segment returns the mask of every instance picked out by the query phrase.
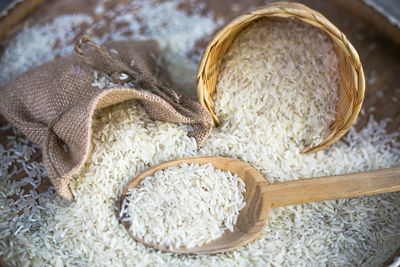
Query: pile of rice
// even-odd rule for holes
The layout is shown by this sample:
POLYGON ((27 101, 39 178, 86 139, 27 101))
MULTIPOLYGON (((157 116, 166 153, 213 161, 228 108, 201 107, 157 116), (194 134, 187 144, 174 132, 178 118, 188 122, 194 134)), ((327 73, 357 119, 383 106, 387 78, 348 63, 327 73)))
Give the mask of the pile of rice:
MULTIPOLYGON (((167 160, 198 155, 226 156, 241 159, 255 167, 270 182, 322 176, 398 166, 400 161, 399 132, 386 133, 387 120, 376 121, 372 118, 358 133, 353 127, 347 135, 328 149, 312 154, 300 154, 301 148, 306 144, 319 142, 326 132, 326 126, 334 114, 329 104, 335 100, 333 90, 318 86, 322 83, 333 85, 337 77, 329 71, 336 59, 320 62, 330 46, 322 32, 294 22, 278 23, 272 27, 260 31, 252 52, 257 53, 257 40, 275 40, 287 48, 283 51, 272 44, 265 44, 270 54, 267 61, 247 61, 235 64, 235 55, 239 54, 240 38, 246 39, 247 31, 237 39, 228 53, 221 73, 215 98, 217 114, 222 119, 222 126, 214 130, 203 148, 198 150, 194 139, 187 136, 187 126, 152 121, 137 102, 131 101, 104 109, 95 115, 93 130, 91 155, 81 172, 71 179, 71 189, 76 199, 73 204, 63 201, 51 188, 40 194, 34 189, 29 192, 21 190, 23 184, 31 184, 36 188, 45 174, 43 165, 29 159, 37 148, 23 138, 9 137, 7 146, 0 148, 1 159, 0 200, 0 255, 9 265, 98 266, 121 266, 125 265, 154 266, 238 266, 255 265, 262 266, 357 265, 378 266, 399 246, 400 232, 400 193, 320 202, 273 209, 266 228, 256 240, 245 246, 229 252, 212 255, 181 255, 153 250, 135 241, 118 221, 117 203, 123 187, 131 179, 147 168, 167 160), (294 81, 298 84, 303 78, 314 93, 286 90, 278 92, 278 83, 289 84, 294 81), (279 74, 279 68, 266 68, 275 75, 265 75, 265 65, 287 59, 289 52, 295 56, 279 66, 286 71, 279 74), (26 169, 28 176, 17 182, 11 178, 19 169, 26 169), (310 110, 293 111, 281 98, 299 107, 307 106, 310 110), (226 71, 230 61, 233 65, 229 67, 231 73, 245 72, 233 80, 226 71), (302 68, 315 71, 317 76, 303 76, 302 68), (299 64, 306 58, 316 58, 315 64, 299 64), (299 40, 312 47, 312 53, 307 54, 311 49, 299 45, 299 40), (236 80, 237 84, 221 89, 223 85, 236 80), (316 116, 311 120, 305 119, 303 115, 316 116), (271 88, 254 90, 268 84, 271 88), (271 108, 280 116, 268 113, 271 108), (249 72, 250 64, 257 71, 249 72), (258 83, 253 77, 259 72, 258 83), (323 77, 318 82, 312 77, 323 77), (13 164, 21 167, 10 169, 13 164), (245 81, 249 84, 242 88, 245 81)), ((164 3, 153 3, 159 9, 164 3)), ((204 21, 199 14, 196 20, 204 21)), ((256 23, 253 30, 258 30, 256 23)))
POLYGON ((243 194, 245 187, 243 180, 230 172, 216 169, 210 164, 197 164, 193 163, 189 165, 184 163, 177 167, 172 167, 155 172, 153 176, 148 176, 140 183, 139 187, 130 188, 121 206, 120 218, 130 224, 130 230, 134 236, 149 243, 155 243, 166 246, 170 249, 183 247, 191 248, 205 244, 221 236, 226 230, 233 231, 239 212, 245 205, 243 194))
MULTIPOLYGON (((264 143, 259 149, 288 150, 295 147, 301 150, 306 146, 314 146, 320 143, 324 137, 330 133, 329 127, 335 116, 335 105, 337 101, 338 82, 339 78, 338 65, 338 60, 329 36, 317 28, 299 21, 286 19, 282 22, 260 19, 253 23, 239 34, 225 55, 218 78, 215 98, 217 115, 224 123, 223 128, 235 126, 242 129, 251 128, 264 143)), ((242 136, 252 141, 254 134, 250 133, 242 136)))

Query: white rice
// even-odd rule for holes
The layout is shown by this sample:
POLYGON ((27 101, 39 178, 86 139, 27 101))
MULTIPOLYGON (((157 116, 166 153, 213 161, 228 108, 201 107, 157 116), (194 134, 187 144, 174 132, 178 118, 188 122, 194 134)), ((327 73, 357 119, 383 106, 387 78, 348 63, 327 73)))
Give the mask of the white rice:
POLYGON ((157 41, 168 65, 167 66, 174 83, 180 86, 183 90, 193 93, 191 89, 195 87, 195 76, 201 53, 195 46, 200 39, 213 33, 217 27, 222 26, 225 21, 212 19, 216 16, 209 12, 201 16, 206 6, 197 2, 184 0, 162 1, 155 0, 139 1, 128 1, 123 4, 116 5, 113 9, 107 9, 103 6, 108 0, 99 0, 92 15, 86 14, 64 15, 58 17, 46 24, 26 28, 17 34, 6 47, 0 61, 0 85, 34 67, 51 60, 56 57, 73 53, 73 43, 77 34, 81 33, 84 24, 91 26, 86 31, 96 42, 101 43, 112 41, 135 40, 146 40, 153 39, 157 41), (190 6, 191 14, 178 9, 181 4, 190 6), (105 29, 107 29, 104 34, 97 34, 105 29), (193 55, 188 55, 194 51, 193 55))
MULTIPOLYGON (((167 160, 200 154, 250 158, 251 153, 260 143, 255 141, 240 153, 226 153, 228 146, 244 146, 239 136, 226 135, 214 130, 206 146, 198 152, 195 141, 187 136, 186 126, 153 121, 146 115, 144 110, 133 101, 106 109, 97 115, 95 122, 91 156, 81 173, 73 178, 71 187, 77 201, 69 206, 53 193, 48 197, 40 196, 44 210, 28 211, 26 216, 40 219, 40 228, 29 228, 14 235, 13 214, 19 204, 2 197, 1 221, 8 222, 1 229, 1 256, 8 262, 18 265, 54 265, 58 262, 68 265, 90 266, 95 265, 141 265, 148 266, 175 265, 179 266, 242 265, 307 265, 332 263, 339 266, 364 264, 373 265, 381 263, 395 250, 399 235, 399 194, 397 193, 293 206, 272 210, 268 224, 260 238, 246 246, 231 252, 206 256, 181 256, 177 254, 163 253, 145 247, 132 239, 118 221, 116 208, 122 187, 130 180, 146 168, 167 160)), ((400 158, 400 144, 394 140, 400 136, 396 133, 390 135, 385 133, 386 121, 378 123, 372 120, 358 133, 353 128, 343 139, 327 150, 309 155, 298 154, 292 162, 292 167, 277 171, 273 158, 277 155, 263 154, 262 160, 247 161, 267 176, 278 177, 282 171, 281 180, 288 180, 298 177, 308 177, 397 166, 400 158)), ((11 196, 10 188, 16 187, 15 182, 2 178, 1 196, 11 196)))
MULTIPOLYGON (((319 29, 310 25, 293 20, 286 19, 284 23, 263 19, 256 21, 239 34, 225 55, 218 78, 216 99, 217 115, 225 122, 223 127, 235 125, 239 128, 250 128, 260 134, 265 143, 262 149, 266 146, 279 150, 297 146, 301 151, 306 146, 316 146, 330 132, 329 127, 335 116, 335 105, 337 101, 338 81, 338 59, 328 36, 319 29)), ((251 134, 243 136, 253 138, 251 134)))
MULTIPOLYGON (((251 164, 270 182, 274 182, 399 166, 400 156, 399 130, 389 134, 386 130, 389 120, 375 121, 373 117, 357 132, 354 127, 342 139, 326 150, 311 154, 301 154, 300 149, 304 142, 317 142, 318 138, 307 139, 308 135, 301 135, 294 141, 287 136, 297 136, 289 129, 282 130, 281 134, 290 133, 283 137, 270 128, 277 121, 269 121, 256 114, 261 111, 266 112, 257 104, 267 92, 263 90, 250 93, 246 90, 235 93, 228 89, 216 93, 216 109, 223 123, 220 128, 214 129, 204 147, 198 151, 194 139, 187 137, 187 126, 152 121, 141 106, 133 101, 107 108, 96 114, 94 120, 91 155, 81 172, 71 179, 71 188, 77 200, 70 205, 57 196, 52 188, 43 193, 21 191, 22 184, 40 184, 41 177, 46 175, 42 164, 27 161, 37 148, 23 138, 8 138, 6 147, 0 146, 0 255, 10 266, 229 266, 304 266, 319 265, 342 266, 380 266, 398 247, 400 236, 400 193, 395 193, 291 206, 272 210, 267 226, 258 239, 243 247, 230 252, 203 256, 164 253, 147 247, 133 240, 122 225, 118 222, 117 205, 121 190, 126 183, 146 168, 171 159, 199 155, 212 155, 239 158, 251 164), (10 178, 22 169, 30 170, 22 182, 10 178), (14 195, 19 197, 15 200, 10 197, 14 195), (285 137, 288 142, 282 142, 285 137)), ((151 22, 173 19, 172 3, 176 6, 180 1, 156 3, 148 1, 155 6, 157 11, 169 15, 159 16, 151 22)), ((185 27, 196 21, 198 29, 206 26, 211 20, 200 15, 190 17, 180 13, 176 18, 185 17, 185 27)), ((176 62, 191 70, 198 63, 182 55, 176 62)), ((168 39, 170 45, 175 37, 181 36, 183 40, 192 40, 194 36, 184 31, 168 39)), ((5 63, 2 70, 6 73, 14 73, 5 63)), ((168 42, 164 42, 163 55, 168 51, 168 42)), ((24 54, 14 53, 16 59, 24 54)), ((322 110, 329 111, 329 107, 323 106, 322 110)), ((321 118, 327 123, 330 118, 321 118)), ((324 128, 318 131, 323 136, 324 128)), ((18 135, 15 127, 13 136, 18 135)))
POLYGON ((55 18, 51 23, 32 27, 24 28, 18 34, 8 45, 5 49, 4 53, 0 60, 0 69, 3 69, 0 73, 0 86, 3 85, 13 78, 23 73, 32 68, 40 65, 53 59, 58 56, 63 56, 71 54, 74 48, 70 44, 80 32, 80 26, 84 24, 90 24, 94 21, 89 15, 83 14, 75 14, 73 15, 66 15, 55 18))
POLYGON ((165 245, 170 249, 183 247, 191 248, 205 244, 221 236, 226 230, 233 231, 239 212, 245 205, 243 194, 245 187, 243 180, 230 172, 216 169, 210 164, 199 165, 193 163, 189 165, 184 163, 177 167, 172 167, 155 172, 153 176, 146 177, 141 183, 139 187, 129 189, 122 205, 120 216, 130 224, 130 229, 133 235, 147 242, 165 245))

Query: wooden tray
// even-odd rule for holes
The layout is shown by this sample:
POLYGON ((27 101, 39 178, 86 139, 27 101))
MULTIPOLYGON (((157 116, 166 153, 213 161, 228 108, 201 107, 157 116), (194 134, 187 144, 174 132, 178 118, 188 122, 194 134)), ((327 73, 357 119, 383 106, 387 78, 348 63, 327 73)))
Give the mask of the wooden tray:
MULTIPOLYGON (((296 2, 302 3, 322 13, 345 34, 358 51, 364 68, 366 79, 366 93, 363 107, 370 110, 376 120, 392 118, 388 128, 388 132, 399 131, 400 123, 400 105, 397 101, 400 97, 400 29, 393 25, 382 15, 359 0, 300 0, 296 2), (369 109, 374 106, 376 110, 369 109)), ((14 8, 10 9, 5 16, 0 17, 0 57, 12 36, 20 30, 25 25, 34 25, 48 21, 57 15, 73 13, 90 13, 97 0, 79 1, 72 5, 68 0, 61 1, 49 0, 26 0, 24 1, 16 1, 14 8)), ((256 0, 249 0, 245 1, 235 0, 229 2, 209 0, 196 0, 205 4, 207 9, 212 10, 218 20, 222 18, 226 22, 246 12, 249 8, 264 5, 266 1, 256 0)), ((6 136, 11 134, 11 131, 0 131, 0 143, 4 145, 6 141, 6 136)), ((362 127, 367 121, 367 117, 361 114, 358 119, 358 127, 362 127)), ((45 190, 51 183, 47 180, 43 180, 38 192, 45 190)), ((203 40, 197 43, 197 48, 203 50, 209 40, 203 40)), ((127 0, 115 0, 107 2, 110 7, 115 6, 117 2, 127 2, 127 0)), ((389 265, 395 257, 400 256, 400 249, 396 254, 384 264, 389 265)), ((0 114, 0 127, 7 123, 0 114)), ((13 179, 21 179, 25 174, 21 173, 16 175, 13 179)), ((40 152, 34 156, 35 160, 40 160, 41 156, 40 152)), ((184 3, 180 8, 187 9, 184 3)), ((4 264, 0 258, 0 267, 4 264)))

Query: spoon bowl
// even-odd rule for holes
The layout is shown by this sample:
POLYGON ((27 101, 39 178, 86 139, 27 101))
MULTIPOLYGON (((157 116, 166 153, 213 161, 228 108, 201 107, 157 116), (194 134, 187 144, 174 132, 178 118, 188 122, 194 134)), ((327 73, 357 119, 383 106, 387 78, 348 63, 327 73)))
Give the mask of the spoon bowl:
POLYGON ((165 162, 144 171, 127 184, 123 190, 120 200, 119 209, 121 210, 123 202, 130 188, 138 187, 143 179, 152 175, 157 171, 180 165, 184 163, 189 164, 193 163, 202 164, 211 163, 214 168, 229 171, 242 179, 245 183, 246 190, 243 194, 246 205, 239 213, 233 232, 225 231, 222 236, 208 243, 189 249, 185 247, 172 248, 155 242, 147 242, 130 232, 130 222, 122 220, 125 215, 119 219, 132 236, 138 241, 148 246, 165 251, 180 253, 201 254, 215 253, 229 251, 245 245, 253 240, 262 232, 266 225, 270 208, 327 200, 400 191, 400 168, 385 169, 373 171, 325 177, 304 179, 279 183, 269 184, 260 173, 248 164, 231 158, 219 157, 191 157, 165 162))

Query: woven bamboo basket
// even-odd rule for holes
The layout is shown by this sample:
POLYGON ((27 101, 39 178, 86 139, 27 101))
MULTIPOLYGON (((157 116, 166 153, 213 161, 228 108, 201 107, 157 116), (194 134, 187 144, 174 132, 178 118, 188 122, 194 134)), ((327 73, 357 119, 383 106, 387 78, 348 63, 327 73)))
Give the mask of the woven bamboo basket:
POLYGON ((303 152, 315 152, 326 148, 334 143, 342 137, 351 127, 354 123, 359 113, 364 98, 365 84, 365 80, 363 71, 357 51, 350 43, 342 32, 338 29, 321 14, 301 4, 296 3, 276 2, 234 19, 215 35, 204 51, 198 70, 197 77, 197 91, 199 102, 212 114, 216 127, 220 122, 214 111, 213 102, 212 98, 216 91, 216 85, 219 71, 224 55, 229 48, 233 41, 244 28, 251 22, 260 18, 295 18, 319 28, 326 32, 330 37, 339 60, 339 67, 340 77, 338 95, 338 101, 336 104, 336 117, 334 122, 330 126, 330 134, 324 138, 322 142, 317 146, 305 148, 303 152))

